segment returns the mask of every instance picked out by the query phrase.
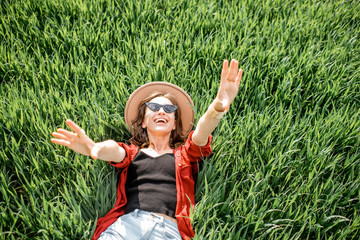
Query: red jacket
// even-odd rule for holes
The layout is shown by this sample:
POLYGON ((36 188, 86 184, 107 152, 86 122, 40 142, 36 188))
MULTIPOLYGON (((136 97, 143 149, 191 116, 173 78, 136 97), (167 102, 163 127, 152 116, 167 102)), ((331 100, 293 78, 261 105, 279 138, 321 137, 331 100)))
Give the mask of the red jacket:
MULTIPOLYGON (((197 174, 198 168, 197 163, 207 156, 211 154, 211 143, 212 137, 210 134, 207 146, 200 147, 194 144, 191 140, 192 133, 191 131, 184 145, 174 149, 176 178, 177 194, 177 202, 175 214, 179 231, 183 239, 187 240, 195 236, 191 225, 190 212, 195 206, 195 194, 194 190, 195 186, 194 175, 197 174)), ((98 219, 96 228, 92 239, 94 240, 98 238, 103 231, 104 231, 122 215, 124 214, 127 202, 127 199, 125 193, 125 185, 127 177, 128 168, 131 162, 135 157, 140 148, 132 144, 129 146, 123 143, 117 143, 126 150, 126 156, 121 163, 110 162, 111 165, 122 169, 119 178, 117 189, 117 199, 114 207, 105 216, 98 219)))

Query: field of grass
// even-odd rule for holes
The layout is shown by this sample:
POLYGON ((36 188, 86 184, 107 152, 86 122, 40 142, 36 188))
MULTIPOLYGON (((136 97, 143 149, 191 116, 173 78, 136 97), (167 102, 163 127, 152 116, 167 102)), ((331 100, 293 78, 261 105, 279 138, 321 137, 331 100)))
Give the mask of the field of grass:
POLYGON ((244 75, 238 96, 214 133, 213 155, 206 159, 198 179, 196 191, 197 204, 192 217, 197 239, 359 239, 360 232, 360 1, 272 1, 250 0, 238 1, 92 0, 3 0, 0 4, 0 162, 0 239, 89 239, 94 231, 96 220, 114 206, 117 176, 116 170, 104 162, 92 160, 50 142, 51 132, 64 126, 67 118, 72 119, 86 130, 87 134, 96 141, 111 139, 125 142, 130 136, 122 116, 128 96, 139 86, 149 81, 168 81, 185 89, 194 100, 197 121, 216 94, 219 83, 222 60, 234 58, 238 59, 244 75))

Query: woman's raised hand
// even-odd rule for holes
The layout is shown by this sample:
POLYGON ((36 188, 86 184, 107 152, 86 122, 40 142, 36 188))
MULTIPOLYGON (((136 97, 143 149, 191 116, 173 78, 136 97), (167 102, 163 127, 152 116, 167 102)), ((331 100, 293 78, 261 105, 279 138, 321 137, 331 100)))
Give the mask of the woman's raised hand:
POLYGON ((221 75, 221 79, 220 86, 218 91, 217 96, 214 101, 214 108, 219 112, 223 112, 229 109, 230 105, 233 101, 238 93, 239 85, 241 81, 243 71, 238 69, 238 61, 234 59, 233 58, 230 64, 230 68, 227 60, 224 60, 221 75))
POLYGON ((66 122, 66 124, 74 131, 69 131, 61 128, 57 129, 57 132, 53 132, 51 136, 56 137, 51 139, 51 142, 68 147, 69 148, 76 152, 87 156, 91 155, 91 151, 95 144, 85 133, 86 132, 71 120, 69 118, 66 122))

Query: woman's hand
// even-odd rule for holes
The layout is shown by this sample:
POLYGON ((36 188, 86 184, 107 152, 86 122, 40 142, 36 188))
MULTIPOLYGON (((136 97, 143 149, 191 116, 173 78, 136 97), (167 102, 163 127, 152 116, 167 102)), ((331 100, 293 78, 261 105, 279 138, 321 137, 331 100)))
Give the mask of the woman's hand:
POLYGON ((91 151, 95 144, 85 133, 86 132, 71 120, 69 118, 66 122, 66 124, 74 131, 69 131, 61 128, 57 129, 57 132, 53 132, 52 135, 56 138, 52 138, 51 141, 52 142, 56 144, 62 145, 67 147, 78 153, 88 156, 91 155, 91 151))
POLYGON ((238 93, 239 85, 241 81, 243 71, 238 69, 238 61, 233 58, 230 64, 230 69, 229 69, 227 60, 224 60, 221 75, 221 80, 219 89, 216 97, 213 103, 215 110, 219 112, 223 112, 229 109, 230 105, 233 101, 238 93))
POLYGON ((115 141, 111 140, 96 143, 89 138, 85 133, 86 132, 71 120, 69 119, 65 122, 74 132, 59 128, 56 132, 51 133, 55 138, 51 138, 51 142, 68 147, 74 151, 83 155, 90 156, 94 159, 100 159, 105 161, 120 162, 125 158, 126 154, 124 148, 120 147, 115 141))
POLYGON ((207 143, 209 134, 211 134, 218 124, 222 116, 229 109, 230 105, 233 101, 238 93, 239 85, 241 81, 243 71, 238 69, 238 61, 233 59, 230 65, 230 69, 229 69, 227 60, 224 60, 221 75, 221 80, 219 89, 216 97, 209 107, 205 114, 201 117, 192 136, 192 140, 196 145, 201 146, 205 146, 207 143))

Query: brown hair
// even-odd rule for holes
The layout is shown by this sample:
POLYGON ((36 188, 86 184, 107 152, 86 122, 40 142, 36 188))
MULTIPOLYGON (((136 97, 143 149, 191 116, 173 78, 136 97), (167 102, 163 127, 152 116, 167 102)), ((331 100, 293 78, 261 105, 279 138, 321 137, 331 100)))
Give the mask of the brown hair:
MULTIPOLYGON (((136 118, 131 123, 131 127, 132 137, 129 141, 134 144, 141 148, 149 147, 150 143, 148 138, 146 129, 142 128, 142 123, 145 115, 145 111, 146 107, 145 103, 150 101, 154 98, 159 97, 164 97, 170 100, 172 104, 177 105, 176 99, 169 93, 165 94, 157 92, 153 93, 153 94, 141 101, 138 109, 138 114, 136 118)), ((181 111, 179 107, 175 112, 176 128, 171 133, 169 141, 170 148, 176 148, 184 144, 185 138, 182 132, 183 132, 181 117, 181 111)))

